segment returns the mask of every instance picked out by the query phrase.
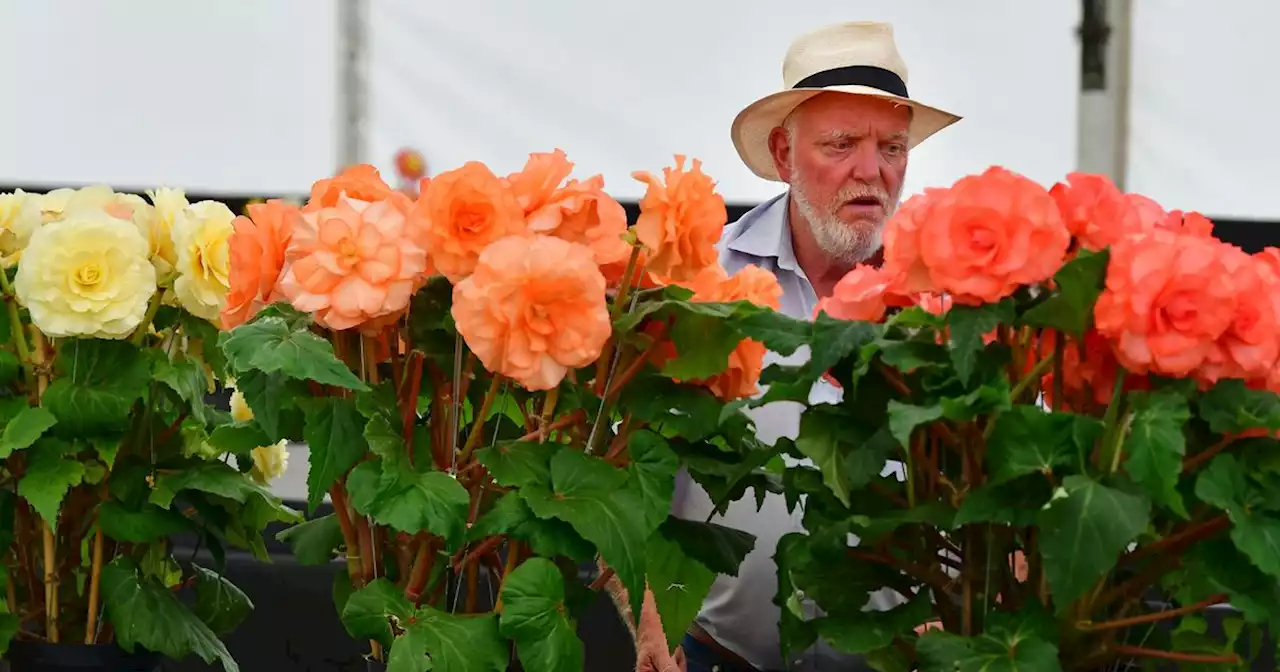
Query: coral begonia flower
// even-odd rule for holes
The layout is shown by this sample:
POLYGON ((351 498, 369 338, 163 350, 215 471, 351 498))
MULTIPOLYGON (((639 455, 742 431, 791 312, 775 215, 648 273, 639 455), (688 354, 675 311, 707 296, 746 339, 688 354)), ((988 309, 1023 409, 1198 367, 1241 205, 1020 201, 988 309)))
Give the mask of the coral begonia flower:
POLYGON ((291 239, 293 227, 300 216, 299 209, 280 200, 274 200, 248 206, 249 217, 240 216, 233 221, 234 231, 228 241, 231 259, 229 277, 230 287, 226 304, 221 313, 221 329, 229 330, 248 320, 262 308, 280 298, 277 286, 284 264, 286 250, 291 239))
POLYGON ((279 289, 298 310, 314 313, 318 324, 337 330, 359 327, 374 333, 389 320, 402 313, 407 307, 412 293, 428 269, 426 253, 405 235, 406 219, 404 212, 387 200, 371 203, 342 197, 335 207, 303 213, 286 254, 288 266, 279 289))
POLYGON ((646 171, 633 173, 634 178, 647 184, 648 188, 640 203, 640 215, 634 228, 637 238, 647 249, 647 269, 655 275, 677 282, 691 281, 700 271, 718 262, 716 244, 728 219, 723 198, 715 191, 715 183, 701 169, 701 162, 695 159, 687 173, 684 168, 685 157, 676 155, 676 166, 665 168, 662 180, 646 171))
POLYGON ((490 245, 479 256, 473 273, 454 286, 452 312, 458 331, 488 371, 511 378, 526 389, 538 391, 557 387, 569 371, 595 362, 613 331, 606 301, 606 283, 587 247, 549 236, 509 236, 490 245))

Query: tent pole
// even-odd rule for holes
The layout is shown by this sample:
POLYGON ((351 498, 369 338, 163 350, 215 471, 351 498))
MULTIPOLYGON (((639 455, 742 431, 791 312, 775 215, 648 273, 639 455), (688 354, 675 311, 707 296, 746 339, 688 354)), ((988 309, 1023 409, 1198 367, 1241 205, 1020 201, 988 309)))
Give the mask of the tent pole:
POLYGON ((337 69, 338 78, 337 95, 338 170, 365 161, 365 138, 368 92, 364 69, 368 59, 367 48, 367 0, 336 0, 338 13, 337 33, 339 46, 337 69))
POLYGON ((1082 0, 1082 19, 1078 33, 1081 49, 1081 79, 1077 143, 1077 171, 1108 175, 1122 191, 1126 186, 1128 155, 1128 131, 1131 69, 1132 0, 1082 0))

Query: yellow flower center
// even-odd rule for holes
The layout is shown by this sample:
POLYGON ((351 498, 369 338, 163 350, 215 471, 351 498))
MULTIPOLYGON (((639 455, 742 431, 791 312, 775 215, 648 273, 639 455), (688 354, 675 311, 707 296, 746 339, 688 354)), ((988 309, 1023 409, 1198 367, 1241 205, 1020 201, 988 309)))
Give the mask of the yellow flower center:
POLYGON ((104 270, 98 261, 94 260, 84 264, 76 268, 73 274, 73 281, 78 288, 83 289, 91 289, 103 280, 104 270))

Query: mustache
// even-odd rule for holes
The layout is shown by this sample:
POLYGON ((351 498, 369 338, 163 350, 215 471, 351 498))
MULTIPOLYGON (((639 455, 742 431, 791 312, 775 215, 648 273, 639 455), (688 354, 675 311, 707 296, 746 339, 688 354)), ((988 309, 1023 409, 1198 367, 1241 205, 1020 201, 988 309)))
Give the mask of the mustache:
POLYGON ((868 184, 854 184, 841 189, 837 196, 837 203, 842 204, 850 202, 859 199, 865 199, 869 198, 874 199, 883 206, 888 204, 889 198, 888 193, 884 190, 868 184))

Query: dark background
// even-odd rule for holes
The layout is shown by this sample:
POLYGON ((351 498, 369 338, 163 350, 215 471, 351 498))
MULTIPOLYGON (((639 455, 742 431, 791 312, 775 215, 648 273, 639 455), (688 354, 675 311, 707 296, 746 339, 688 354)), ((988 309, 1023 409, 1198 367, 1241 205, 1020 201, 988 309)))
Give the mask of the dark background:
MULTIPOLYGON (((228 551, 225 571, 227 578, 242 589, 255 604, 255 611, 225 642, 244 672, 352 672, 365 670, 363 657, 368 643, 353 641, 338 619, 332 600, 332 586, 341 564, 337 562, 321 567, 299 567, 286 545, 274 540, 274 530, 267 534, 271 561, 263 564, 242 552, 228 551)), ((632 641, 609 600, 603 596, 579 619, 579 634, 586 645, 586 670, 592 672, 624 672, 634 669, 635 657, 632 641)), ((1216 236, 1251 253, 1269 246, 1280 246, 1280 221, 1214 219, 1216 236)), ((253 197, 189 192, 189 201, 219 200, 239 214, 253 197)), ((192 658, 165 666, 172 672, 201 672, 221 669, 192 658)), ((1252 666, 1256 672, 1276 670, 1275 659, 1268 651, 1275 648, 1264 644, 1264 657, 1252 666)), ((195 547, 191 539, 176 540, 179 557, 187 557, 195 547)), ((734 221, 750 209, 751 205, 728 205, 729 221, 734 221)), ((29 192, 44 192, 47 188, 0 184, 0 193, 20 188, 29 192)), ((636 202, 622 202, 632 223, 639 213, 636 202)), ((213 560, 201 553, 195 558, 207 567, 213 560)), ((294 509, 305 511, 304 502, 289 502, 294 509)), ((324 506, 316 515, 329 513, 324 506)))

